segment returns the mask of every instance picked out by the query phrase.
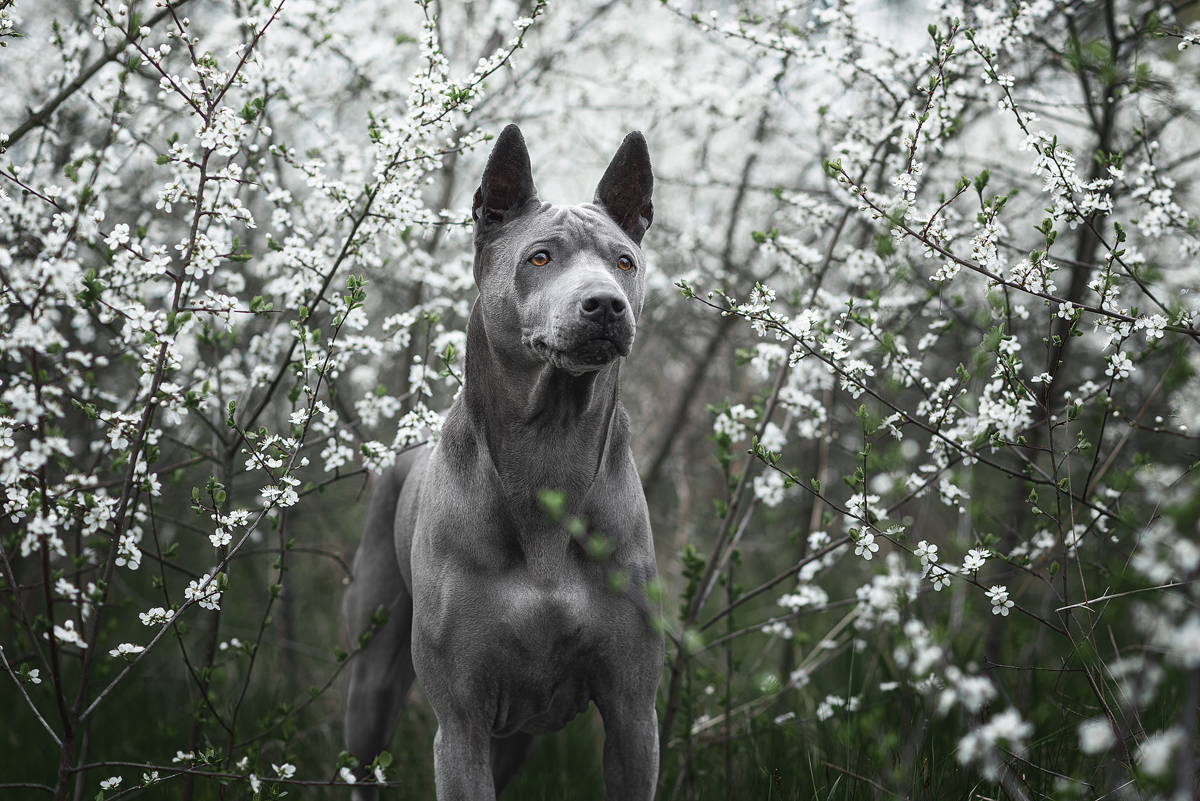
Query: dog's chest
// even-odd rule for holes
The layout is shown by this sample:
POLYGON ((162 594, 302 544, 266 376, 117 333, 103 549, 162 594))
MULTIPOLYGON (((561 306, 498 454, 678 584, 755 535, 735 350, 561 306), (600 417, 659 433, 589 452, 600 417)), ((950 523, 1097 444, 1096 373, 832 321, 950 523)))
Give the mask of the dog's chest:
POLYGON ((506 581, 496 583, 496 613, 511 640, 512 648, 534 651, 569 653, 584 647, 594 638, 597 601, 593 596, 593 590, 581 581, 564 580, 547 583, 521 572, 506 581))
POLYGON ((494 699, 493 733, 501 735, 521 731, 541 733, 557 730, 586 709, 592 699, 597 671, 605 671, 614 648, 611 601, 602 587, 593 587, 574 571, 562 581, 545 582, 524 571, 514 571, 500 580, 477 585, 477 591, 459 600, 474 606, 470 631, 453 625, 447 644, 461 656, 471 652, 471 677, 461 677, 494 699))

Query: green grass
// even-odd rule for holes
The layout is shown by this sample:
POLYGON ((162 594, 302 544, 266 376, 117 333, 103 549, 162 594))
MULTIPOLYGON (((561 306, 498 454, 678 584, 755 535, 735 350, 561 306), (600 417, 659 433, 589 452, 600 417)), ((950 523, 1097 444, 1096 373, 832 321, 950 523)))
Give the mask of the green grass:
POLYGON ((601 753, 603 742, 602 723, 594 706, 556 733, 540 737, 528 762, 502 796, 503 801, 604 801, 601 753))

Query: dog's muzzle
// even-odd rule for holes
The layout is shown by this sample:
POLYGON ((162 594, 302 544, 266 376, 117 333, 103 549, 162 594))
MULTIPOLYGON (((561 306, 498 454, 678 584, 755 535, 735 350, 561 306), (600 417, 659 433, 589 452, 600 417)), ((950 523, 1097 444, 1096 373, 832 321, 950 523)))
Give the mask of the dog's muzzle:
POLYGON ((634 340, 635 326, 628 301, 622 293, 607 288, 586 293, 573 304, 555 317, 555 323, 550 330, 525 336, 523 340, 540 358, 556 367, 576 374, 598 369, 618 358, 628 356, 634 340))

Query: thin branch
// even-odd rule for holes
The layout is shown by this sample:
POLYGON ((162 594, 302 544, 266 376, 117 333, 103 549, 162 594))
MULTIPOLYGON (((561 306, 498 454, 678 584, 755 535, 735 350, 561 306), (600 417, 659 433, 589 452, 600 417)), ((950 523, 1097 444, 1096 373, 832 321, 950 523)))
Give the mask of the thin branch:
POLYGON ((1139 589, 1113 594, 1108 594, 1082 602, 1057 608, 1055 612, 1062 612, 1070 609, 1081 608, 1085 608, 1092 612, 1091 605, 1097 603, 1144 592, 1158 591, 1177 587, 1188 586, 1194 582, 1189 581, 1187 582, 1176 582, 1153 587, 1139 589))
POLYGON ((21 694, 25 699, 34 714, 56 744, 61 748, 62 741, 53 729, 43 717, 32 700, 27 693, 22 682, 10 665, 5 655, 3 646, 0 646, 0 661, 7 672, 16 684, 21 694))

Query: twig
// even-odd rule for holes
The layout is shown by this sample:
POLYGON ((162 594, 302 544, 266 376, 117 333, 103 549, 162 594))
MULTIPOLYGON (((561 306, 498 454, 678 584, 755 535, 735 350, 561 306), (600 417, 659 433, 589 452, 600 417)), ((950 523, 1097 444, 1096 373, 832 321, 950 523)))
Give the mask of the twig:
POLYGON ((61 740, 52 728, 40 713, 36 706, 26 691, 22 682, 18 677, 8 662, 4 652, 3 646, 0 646, 0 662, 2 662, 5 669, 12 678, 31 709, 39 721, 57 745, 61 748, 62 744, 61 740))
POLYGON ((1152 587, 1105 595, 1086 601, 1057 608, 1055 612, 1062 612, 1066 610, 1077 608, 1087 608, 1091 611, 1090 605, 1104 601, 1139 593, 1162 590, 1177 587, 1191 585, 1191 581, 1185 582, 1178 582, 1152 587))
POLYGON ((54 794, 54 788, 43 784, 30 782, 13 782, 11 783, 0 783, 0 789, 36 789, 41 790, 50 794, 54 794))

